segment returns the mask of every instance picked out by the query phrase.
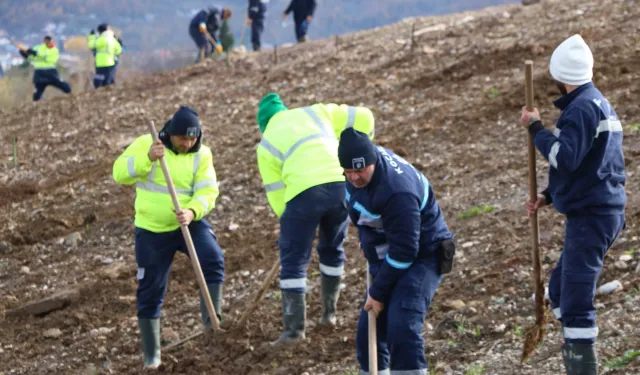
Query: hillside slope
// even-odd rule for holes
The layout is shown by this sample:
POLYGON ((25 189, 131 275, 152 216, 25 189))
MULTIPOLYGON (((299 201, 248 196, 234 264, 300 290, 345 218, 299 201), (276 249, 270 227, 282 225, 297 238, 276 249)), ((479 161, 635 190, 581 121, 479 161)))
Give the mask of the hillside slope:
MULTIPOLYGON (((140 50, 191 48, 193 44, 187 30, 192 13, 207 6, 216 5, 232 8, 231 29, 239 40, 246 15, 248 1, 222 0, 218 1, 190 0, 175 1, 170 0, 4 0, 0 4, 0 27, 19 39, 30 33, 35 39, 22 41, 30 43, 41 40, 40 31, 49 26, 57 36, 80 34, 87 32, 102 22, 108 22, 122 30, 125 43, 130 53, 140 50)), ((373 0, 318 0, 318 5, 309 36, 314 39, 388 24, 409 16, 420 15, 450 13, 515 2, 516 0, 373 0)), ((279 44, 295 41, 293 28, 289 19, 287 28, 281 26, 281 15, 291 0, 270 0, 262 43, 279 44)), ((246 33, 245 44, 250 47, 250 33, 246 33)))
MULTIPOLYGON (((377 142, 395 150, 427 174, 459 246, 454 272, 445 277, 434 299, 424 332, 432 374, 548 375, 562 373, 560 325, 550 319, 545 343, 527 365, 519 364, 523 329, 532 322, 529 220, 524 213, 527 185, 526 132, 517 124, 524 101, 524 59, 534 60, 535 100, 548 127, 559 115, 550 103, 558 94, 548 79, 548 58, 558 42, 579 31, 595 53, 595 83, 609 97, 624 125, 628 197, 627 228, 608 255, 600 284, 619 279, 623 291, 598 297, 601 360, 609 365, 629 350, 640 350, 639 190, 640 140, 639 78, 640 36, 638 1, 621 0, 550 0, 527 8, 512 5, 447 16, 414 19, 419 35, 412 53, 406 44, 413 20, 341 37, 336 48, 333 40, 320 40, 280 51, 278 64, 273 64, 271 53, 250 54, 227 71, 223 63, 211 61, 185 70, 156 74, 112 88, 0 110, 0 130, 5 141, 0 162, 0 251, 3 260, 0 264, 0 312, 69 288, 80 288, 80 297, 68 307, 42 317, 0 317, 0 371, 9 374, 138 374, 141 366, 135 311, 136 268, 133 247, 133 189, 116 185, 111 178, 111 162, 133 138, 146 132, 149 119, 161 126, 180 104, 194 105, 204 121, 205 143, 211 146, 222 193, 210 217, 226 255, 225 324, 238 318, 279 253, 274 244, 278 223, 267 204, 255 162, 255 147, 260 137, 254 118, 260 96, 277 90, 290 108, 322 101, 370 106, 375 113, 377 142), (11 167, 11 136, 18 136, 18 168, 11 167), (461 215, 483 203, 495 208, 491 213, 461 215)), ((167 374, 356 374, 355 326, 365 286, 365 263, 357 249, 357 237, 352 227, 348 236, 345 284, 339 304, 339 322, 336 330, 321 330, 315 323, 320 314, 318 262, 315 255, 309 270, 307 343, 275 353, 266 343, 280 335, 281 313, 277 283, 273 284, 262 305, 240 333, 223 332, 209 343, 200 337, 163 355, 167 374)), ((189 261, 177 255, 163 312, 164 339, 171 343, 200 330, 197 287, 189 261)), ((541 243, 545 259, 544 272, 547 278, 562 246, 563 217, 547 208, 540 216, 541 243)), ((640 363, 636 360, 607 374, 639 374, 640 363)), ((538 156, 538 185, 545 185, 547 164, 538 156)))

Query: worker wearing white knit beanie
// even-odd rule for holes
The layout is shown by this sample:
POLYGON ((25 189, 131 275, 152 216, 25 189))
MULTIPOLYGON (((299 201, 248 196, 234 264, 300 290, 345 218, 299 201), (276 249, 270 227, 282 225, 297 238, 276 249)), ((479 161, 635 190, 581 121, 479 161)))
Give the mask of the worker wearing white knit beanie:
POLYGON ((553 78, 557 81, 567 85, 578 86, 590 82, 593 76, 593 69, 594 61, 592 53, 589 47, 585 42, 580 35, 576 34, 562 42, 555 50, 551 56, 550 65, 550 72, 553 78))
POLYGON ((566 215, 564 246, 560 259, 549 279, 549 297, 554 314, 562 322, 564 338, 562 353, 567 375, 598 375, 598 362, 595 344, 598 334, 594 301, 597 277, 603 269, 604 256, 625 227, 625 205, 627 201, 625 190, 625 165, 622 147, 622 126, 611 104, 592 83, 594 59, 589 48, 580 35, 574 35, 560 44, 553 53, 550 62, 550 72, 563 95, 553 103, 562 112, 553 132, 543 126, 537 108, 530 112, 523 108, 521 122, 531 135, 536 147, 550 164, 548 187, 538 195, 535 202, 528 201, 524 203, 529 214, 535 214, 540 207, 551 204, 561 213, 566 215))

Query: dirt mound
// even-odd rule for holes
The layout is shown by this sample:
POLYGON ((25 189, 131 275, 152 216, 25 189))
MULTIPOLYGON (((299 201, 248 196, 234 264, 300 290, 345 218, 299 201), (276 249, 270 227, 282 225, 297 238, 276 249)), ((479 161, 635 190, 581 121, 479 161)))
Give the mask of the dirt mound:
MULTIPOLYGON (((4 136, 18 135, 18 168, 13 168, 11 148, 6 146, 0 166, 0 255, 0 313, 69 288, 80 289, 80 298, 67 307, 41 317, 5 317, 0 320, 0 371, 9 374, 138 374, 141 366, 135 304, 136 268, 133 247, 133 187, 116 186, 111 177, 112 160, 137 136, 147 132, 147 122, 153 119, 159 128, 182 103, 197 108, 203 122, 205 141, 212 148, 221 194, 210 217, 226 258, 224 324, 231 329, 278 255, 276 244, 278 224, 267 203, 254 158, 259 135, 255 120, 256 105, 265 92, 278 91, 289 108, 325 101, 370 106, 376 117, 376 142, 398 151, 427 175, 460 246, 454 272, 447 276, 436 294, 424 333, 432 374, 560 374, 559 325, 550 320, 544 344, 527 365, 518 364, 524 330, 532 321, 529 224, 522 205, 528 195, 526 134, 517 122, 524 99, 524 60, 534 60, 535 99, 548 128, 559 115, 550 103, 558 94, 548 80, 548 59, 556 44, 574 33, 582 33, 596 57, 595 82, 614 105, 624 125, 629 197, 627 228, 610 252, 599 283, 620 280, 622 292, 597 297, 600 331, 600 356, 612 375, 638 373, 640 366, 626 351, 640 349, 640 291, 637 174, 640 151, 640 111, 635 100, 640 93, 637 63, 640 59, 637 1, 614 0, 584 2, 551 0, 524 8, 517 4, 447 16, 411 19, 386 27, 326 40, 280 49, 276 64, 271 50, 238 58, 230 70, 220 61, 144 77, 113 87, 0 110, 0 127, 4 136), (416 32, 412 49, 409 36, 412 27, 416 32)), ((247 325, 238 332, 227 331, 212 339, 199 337, 163 354, 165 374, 355 374, 355 327, 365 288, 364 267, 352 229, 346 243, 347 261, 337 329, 324 331, 315 325, 320 313, 318 264, 315 255, 309 270, 307 341, 290 349, 274 350, 267 344, 278 337, 281 327, 281 296, 275 282, 247 325)), ((163 338, 168 345, 200 331, 197 286, 188 258, 177 255, 163 309, 163 338)), ((547 209, 540 217, 541 242, 545 259, 543 269, 547 278, 562 246, 563 217, 547 209)), ((545 187, 546 163, 538 157, 538 186, 545 187)))

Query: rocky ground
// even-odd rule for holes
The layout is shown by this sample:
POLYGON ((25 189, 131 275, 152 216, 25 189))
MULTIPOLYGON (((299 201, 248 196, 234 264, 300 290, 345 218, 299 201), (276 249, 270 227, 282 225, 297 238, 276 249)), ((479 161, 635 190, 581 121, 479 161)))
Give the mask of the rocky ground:
MULTIPOLYGON (((163 354, 165 374, 356 374, 354 331, 365 284, 365 263, 358 252, 355 231, 349 231, 346 268, 337 329, 329 330, 315 326, 320 313, 318 265, 315 255, 309 270, 310 283, 307 342, 275 353, 265 343, 278 337, 281 327, 280 294, 274 281, 263 303, 244 328, 230 331, 276 258, 277 221, 267 205, 256 166, 254 149, 260 138, 254 117, 260 97, 270 91, 278 91, 290 108, 323 101, 371 106, 376 116, 377 142, 397 151, 424 172, 431 182, 459 245, 454 272, 445 277, 430 310, 425 331, 431 374, 562 374, 559 325, 550 318, 544 343, 527 364, 519 364, 524 331, 533 321, 529 220, 522 205, 528 194, 526 132, 517 124, 524 101, 524 60, 534 60, 535 100, 548 127, 559 115, 549 102, 558 95, 548 76, 548 58, 557 44, 577 31, 588 41, 596 57, 595 83, 611 99, 624 125, 628 199, 627 228, 608 254, 599 285, 618 279, 621 289, 597 297, 600 331, 599 345, 603 374, 640 374, 640 361, 631 359, 640 349, 640 211, 637 204, 640 158, 639 62, 640 34, 638 1, 608 0, 593 1, 551 0, 530 6, 513 5, 447 16, 409 19, 395 25, 279 50, 276 64, 271 51, 235 57, 232 70, 219 61, 139 78, 115 87, 0 110, 3 145, 0 162, 0 313, 68 289, 79 291, 71 305, 42 317, 0 315, 0 374, 134 374, 140 372, 141 362, 135 311, 136 268, 133 249, 133 188, 116 185, 111 178, 112 161, 134 137, 146 132, 149 119, 161 126, 181 103, 195 106, 203 119, 206 142, 212 149, 222 192, 210 217, 227 258, 224 331, 211 340, 196 338, 163 354), (17 162, 14 168, 12 139, 17 136, 17 162), (411 28, 416 29, 412 49, 411 28)), ((177 255, 164 308, 163 338, 167 345, 200 331, 196 280, 187 257, 177 255)), ((546 280, 562 248, 563 217, 546 208, 539 217, 546 280)), ((538 185, 544 187, 547 165, 538 155, 538 185)))

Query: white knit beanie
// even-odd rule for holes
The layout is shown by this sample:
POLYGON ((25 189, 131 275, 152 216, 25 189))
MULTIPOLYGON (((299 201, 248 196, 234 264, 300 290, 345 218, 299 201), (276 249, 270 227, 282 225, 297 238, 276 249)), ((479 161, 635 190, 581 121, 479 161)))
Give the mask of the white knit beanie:
POLYGON ((550 60, 550 74, 556 80, 565 84, 578 86, 590 82, 593 76, 593 69, 594 61, 592 53, 589 47, 579 34, 575 34, 560 44, 553 53, 550 60))

